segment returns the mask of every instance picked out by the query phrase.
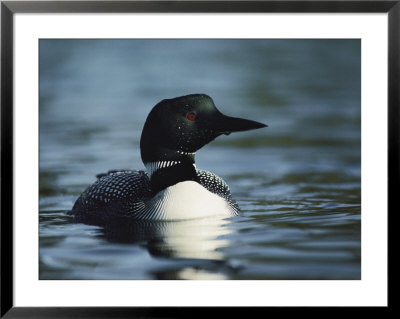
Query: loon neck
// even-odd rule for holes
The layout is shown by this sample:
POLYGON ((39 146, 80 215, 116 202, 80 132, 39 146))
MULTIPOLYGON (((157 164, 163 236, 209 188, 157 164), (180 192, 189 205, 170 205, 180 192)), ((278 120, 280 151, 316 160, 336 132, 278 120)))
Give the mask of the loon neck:
POLYGON ((161 157, 156 160, 151 161, 151 160, 145 162, 144 164, 148 173, 149 177, 152 177, 154 173, 161 169, 170 168, 170 167, 182 164, 192 164, 195 168, 195 162, 194 158, 196 153, 192 153, 180 151, 176 151, 174 156, 163 154, 166 156, 161 157))
POLYGON ((194 158, 195 153, 191 153, 180 151, 176 151, 176 156, 171 157, 171 155, 166 158, 162 158, 156 161, 150 161, 144 163, 148 174, 150 178, 150 185, 153 193, 155 194, 164 189, 177 183, 184 181, 197 181, 198 177, 197 176, 194 158))

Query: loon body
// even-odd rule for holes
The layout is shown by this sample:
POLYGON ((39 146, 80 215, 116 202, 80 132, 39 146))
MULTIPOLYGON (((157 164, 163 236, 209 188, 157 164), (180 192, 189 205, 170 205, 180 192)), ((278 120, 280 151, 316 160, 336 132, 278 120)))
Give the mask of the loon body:
POLYGON ((203 146, 222 134, 259 128, 267 126, 259 122, 226 116, 219 112, 211 98, 203 94, 193 94, 172 99, 167 99, 160 102, 152 109, 144 125, 140 142, 141 156, 147 171, 131 170, 112 171, 97 176, 97 181, 83 192, 77 200, 69 214, 73 215, 77 221, 96 224, 106 223, 109 219, 124 218, 150 220, 178 220, 218 215, 233 216, 239 214, 239 207, 232 197, 228 186, 223 179, 208 171, 197 169, 195 165, 195 152, 203 146))

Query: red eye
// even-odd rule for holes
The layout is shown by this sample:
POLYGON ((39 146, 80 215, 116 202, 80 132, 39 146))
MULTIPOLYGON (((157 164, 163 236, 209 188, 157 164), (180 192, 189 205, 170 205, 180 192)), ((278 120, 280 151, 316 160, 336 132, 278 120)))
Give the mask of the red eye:
POLYGON ((193 112, 187 114, 187 118, 191 121, 194 121, 196 116, 195 117, 195 113, 191 113, 193 112))

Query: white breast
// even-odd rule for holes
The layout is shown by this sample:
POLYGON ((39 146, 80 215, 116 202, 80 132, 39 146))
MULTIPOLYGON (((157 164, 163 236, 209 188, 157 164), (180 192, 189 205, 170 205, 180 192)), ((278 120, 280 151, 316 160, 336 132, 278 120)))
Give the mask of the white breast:
POLYGON ((144 205, 146 206, 141 217, 145 219, 174 220, 179 220, 221 215, 230 216, 236 215, 235 211, 230 206, 225 200, 217 195, 212 193, 198 183, 193 181, 184 181, 171 186, 160 192, 144 205))

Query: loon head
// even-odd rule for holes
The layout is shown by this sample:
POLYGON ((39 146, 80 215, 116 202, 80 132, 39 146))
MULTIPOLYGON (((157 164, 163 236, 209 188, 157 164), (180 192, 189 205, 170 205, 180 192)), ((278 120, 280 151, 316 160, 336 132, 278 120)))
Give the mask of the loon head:
POLYGON ((229 134, 233 132, 243 131, 265 127, 266 125, 255 121, 227 116, 221 113, 216 107, 212 99, 208 96, 204 94, 192 94, 185 96, 163 100, 154 106, 147 118, 142 132, 140 144, 142 160, 145 163, 156 161, 169 161, 178 160, 183 157, 192 156, 196 151, 222 134, 229 134))
MULTIPOLYGON (((156 105, 154 107, 149 114, 143 128, 140 143, 142 161, 143 161, 151 178, 154 172, 163 171, 162 168, 169 168, 186 167, 186 172, 182 173, 182 168, 180 170, 182 177, 175 177, 180 180, 194 174, 193 166, 194 164, 194 156, 196 151, 222 134, 229 134, 232 132, 245 131, 265 127, 266 125, 255 121, 227 116, 221 113, 216 107, 212 99, 208 96, 204 94, 193 94, 175 98, 163 100, 156 105)), ((176 171, 168 175, 180 175, 176 171)))

